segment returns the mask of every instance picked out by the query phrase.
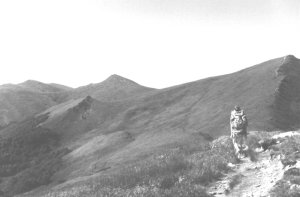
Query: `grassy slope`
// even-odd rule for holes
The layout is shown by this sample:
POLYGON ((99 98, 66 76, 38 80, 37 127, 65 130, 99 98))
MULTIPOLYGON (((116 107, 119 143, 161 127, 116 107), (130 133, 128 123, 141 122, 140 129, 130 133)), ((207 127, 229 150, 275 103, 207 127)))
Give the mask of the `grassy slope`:
POLYGON ((293 57, 275 59, 229 75, 210 78, 161 90, 150 90, 142 88, 134 83, 115 76, 102 83, 81 88, 75 90, 74 97, 86 96, 95 92, 94 96, 103 101, 92 99, 92 102, 78 108, 80 102, 71 101, 49 110, 57 114, 45 122, 42 127, 58 133, 63 141, 62 145, 74 151, 62 158, 63 165, 52 178, 55 184, 64 181, 67 186, 94 178, 106 173, 109 174, 130 164, 145 159, 150 155, 157 154, 164 150, 191 144, 207 142, 214 137, 229 133, 228 120, 228 115, 233 106, 237 103, 244 106, 250 120, 250 129, 270 130, 279 129, 277 122, 284 129, 294 126, 298 119, 290 121, 289 117, 298 111, 290 111, 290 104, 297 105, 298 95, 291 95, 289 100, 283 96, 299 90, 298 82, 294 79, 299 77, 297 70, 300 62, 293 57), (124 91, 124 87, 128 88, 128 92, 124 91))
MULTIPOLYGON (((191 138, 198 138, 202 143, 204 139, 209 140, 211 136, 215 137, 228 132, 228 114, 230 110, 235 103, 239 103, 244 106, 250 120, 250 129, 272 130, 279 129, 277 122, 286 120, 286 113, 291 113, 281 110, 278 116, 278 108, 289 104, 281 96, 286 89, 280 89, 283 81, 290 77, 289 69, 299 66, 299 61, 290 56, 288 59, 279 58, 233 74, 224 76, 206 79, 162 90, 153 91, 143 96, 132 105, 123 111, 113 120, 113 124, 108 127, 105 132, 112 133, 116 131, 121 131, 130 135, 130 141, 126 142, 127 138, 117 143, 124 144, 123 148, 112 151, 107 154, 101 155, 101 150, 108 146, 100 146, 99 151, 87 163, 83 162, 79 165, 86 166, 92 163, 96 171, 110 167, 112 172, 121 164, 139 160, 148 154, 152 154, 164 149, 166 145, 171 144, 179 146, 183 144, 188 143, 191 138), (100 159, 94 159, 97 154, 100 159), (287 70, 283 70, 287 67, 292 67, 287 70)), ((74 153, 72 158, 83 161, 85 157, 80 156, 74 153)), ((279 124, 287 130, 292 124, 289 122, 285 124, 279 124)), ((98 136, 103 130, 94 131, 90 136, 98 136)), ((292 91, 297 90, 298 86, 292 80, 292 91)), ((87 166, 87 170, 77 170, 81 173, 91 170, 87 166)), ((86 149, 87 156, 91 152, 95 153, 90 149, 86 149)), ((89 141, 81 147, 89 147, 89 141)), ((110 138, 110 134, 104 137, 110 138)))
MULTIPOLYGON (((1 146, 0 168, 4 173, 0 186, 0 190, 9 195, 27 191, 45 184, 51 183, 53 174, 62 167, 63 162, 62 157, 70 151, 69 147, 74 149, 83 144, 81 141, 86 141, 91 140, 94 136, 88 136, 84 133, 96 128, 99 129, 106 126, 106 122, 111 122, 111 120, 126 105, 123 105, 100 102, 88 96, 82 99, 72 100, 54 106, 39 114, 20 123, 10 124, 0 132, 1 138, 0 142, 1 146), (36 142, 39 146, 35 146, 36 142)), ((113 135, 112 141, 108 139, 109 144, 114 141, 118 142, 118 135, 123 139, 128 139, 128 134, 121 132, 121 134, 113 135)), ((16 86, 19 89, 23 89, 23 87, 16 86)), ((35 92, 29 92, 31 96, 35 92)), ((87 149, 92 150, 93 146, 87 149)), ((61 180, 54 178, 54 181, 61 180)), ((101 135, 100 132, 95 135, 101 135)), ((89 155, 84 153, 84 156, 89 155)), ((106 149, 108 148, 102 145, 106 149)))
POLYGON ((228 170, 227 162, 235 163, 236 161, 231 141, 228 137, 223 137, 212 143, 210 147, 205 147, 203 144, 196 140, 185 145, 166 149, 141 160, 125 165, 109 173, 105 173, 100 176, 83 177, 74 183, 66 182, 53 188, 49 191, 37 191, 23 196, 106 196, 180 196, 191 196, 204 197, 208 196, 205 191, 205 186, 211 182, 219 178, 228 170))
POLYGON ((219 136, 229 132, 228 121, 229 114, 234 105, 239 104, 244 107, 250 121, 249 125, 250 129, 266 130, 283 129, 287 130, 294 126, 297 127, 296 123, 299 122, 298 108, 289 106, 299 106, 298 101, 299 95, 296 94, 300 88, 299 80, 300 76, 300 61, 292 57, 287 57, 286 59, 282 58, 271 60, 233 74, 217 77, 210 78, 173 87, 161 90, 152 91, 137 101, 133 106, 128 109, 124 115, 124 121, 119 124, 119 129, 123 130, 140 127, 144 130, 162 130, 166 131, 179 130, 184 133, 205 133, 213 137, 219 136))

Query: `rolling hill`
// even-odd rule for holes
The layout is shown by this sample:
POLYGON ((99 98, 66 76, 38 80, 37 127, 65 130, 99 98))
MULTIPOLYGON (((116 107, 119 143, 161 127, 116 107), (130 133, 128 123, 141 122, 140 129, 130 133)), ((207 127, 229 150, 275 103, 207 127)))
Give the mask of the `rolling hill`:
POLYGON ((0 127, 3 127, 7 125, 12 122, 17 122, 21 121, 38 113, 45 110, 50 107, 59 103, 57 98, 57 94, 61 94, 65 90, 61 88, 35 81, 31 80, 18 84, 7 84, 0 86, 0 127))
MULTIPOLYGON (((25 192, 34 189, 28 196, 39 195, 44 192, 52 190, 58 191, 63 188, 71 188, 75 185, 83 185, 104 175, 112 174, 125 166, 138 162, 167 150, 186 146, 199 145, 204 146, 212 140, 220 136, 229 134, 229 118, 230 112, 234 105, 239 104, 244 108, 249 120, 249 130, 285 131, 299 128, 300 116, 300 60, 291 55, 274 59, 234 73, 200 80, 164 89, 153 89, 145 87, 125 78, 115 75, 100 83, 72 89, 55 86, 29 82, 21 85, 5 85, 0 90, 0 98, 6 98, 7 92, 12 92, 24 101, 8 99, 10 108, 2 108, 12 113, 20 109, 27 107, 33 117, 16 123, 11 123, 0 131, 2 151, 0 155, 0 173, 2 177, 0 188, 4 193, 13 194, 25 192), (23 98, 24 91, 30 96, 23 98), (19 187, 12 189, 13 183, 19 187), (24 102, 29 100, 33 105, 24 102), (24 181, 29 179, 33 181, 24 181)), ((2 106, 9 106, 5 102, 2 106)), ((21 119, 19 114, 16 119, 21 119)))
POLYGON ((74 89, 63 85, 53 83, 47 84, 32 80, 29 80, 19 84, 7 84, 0 86, 0 127, 3 127, 12 122, 18 122, 43 111, 54 105, 62 103, 71 99, 77 99, 91 95, 90 96, 99 100, 106 101, 123 100, 131 97, 132 98, 141 93, 145 93, 154 89, 144 87, 132 81, 117 75, 113 75, 102 82, 96 84, 92 84, 74 89))

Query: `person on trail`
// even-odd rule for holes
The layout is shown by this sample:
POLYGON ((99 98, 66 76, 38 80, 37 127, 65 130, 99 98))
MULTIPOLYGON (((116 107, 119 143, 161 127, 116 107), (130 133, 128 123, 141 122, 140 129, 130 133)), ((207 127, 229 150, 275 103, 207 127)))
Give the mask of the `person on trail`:
POLYGON ((247 130, 248 122, 245 114, 241 107, 237 105, 231 113, 230 121, 231 131, 231 136, 235 150, 236 153, 238 158, 242 158, 246 156, 245 154, 245 150, 248 148, 246 144, 247 134, 247 130))

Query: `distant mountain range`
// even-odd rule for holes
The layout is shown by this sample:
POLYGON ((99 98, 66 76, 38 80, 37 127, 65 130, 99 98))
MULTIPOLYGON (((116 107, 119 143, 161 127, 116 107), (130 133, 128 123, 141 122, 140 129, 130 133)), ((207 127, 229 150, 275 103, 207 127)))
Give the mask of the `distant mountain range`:
POLYGON ((25 120, 25 119, 45 110, 50 107, 71 99, 82 98, 89 95, 96 99, 103 101, 115 101, 133 97, 138 94, 146 92, 153 89, 144 87, 132 81, 116 75, 112 75, 103 82, 80 87, 75 89, 59 84, 47 84, 31 80, 26 81, 20 84, 7 84, 0 86, 0 126, 4 126, 12 122, 25 120))
POLYGON ((0 124, 2 128, 0 132, 0 177, 1 175, 0 189, 4 194, 11 195, 25 192, 35 189, 33 193, 61 187, 91 179, 104 173, 110 173, 126 164, 140 160, 154 153, 168 148, 168 147, 190 143, 206 143, 219 136, 229 134, 229 115, 234 105, 238 104, 243 107, 248 117, 250 130, 291 130, 300 128, 300 60, 291 55, 271 60, 231 74, 204 79, 164 89, 155 89, 142 86, 130 80, 114 74, 101 83, 87 85, 75 89, 57 84, 47 84, 35 81, 29 81, 19 84, 8 84, 0 86, 0 124))

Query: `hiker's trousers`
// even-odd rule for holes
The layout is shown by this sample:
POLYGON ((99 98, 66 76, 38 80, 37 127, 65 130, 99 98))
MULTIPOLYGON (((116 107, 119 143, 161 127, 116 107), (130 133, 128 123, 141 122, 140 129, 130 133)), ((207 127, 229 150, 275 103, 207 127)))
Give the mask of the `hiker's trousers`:
POLYGON ((243 132, 239 132, 241 133, 234 131, 232 131, 231 134, 231 136, 235 150, 236 154, 241 153, 244 149, 246 147, 246 143, 247 135, 243 132))

